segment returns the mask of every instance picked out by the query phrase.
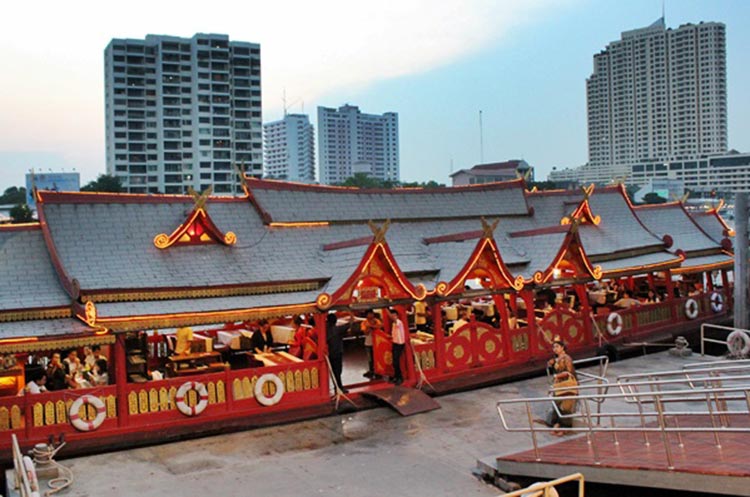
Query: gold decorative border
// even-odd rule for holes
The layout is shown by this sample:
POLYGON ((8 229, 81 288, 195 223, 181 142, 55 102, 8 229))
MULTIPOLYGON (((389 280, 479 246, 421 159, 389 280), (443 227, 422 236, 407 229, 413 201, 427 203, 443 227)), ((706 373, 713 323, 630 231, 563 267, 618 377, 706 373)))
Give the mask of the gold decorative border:
POLYGON ((42 319, 48 319, 69 318, 73 315, 70 307, 65 307, 63 308, 43 309, 0 312, 0 322, 5 322, 22 321, 42 319))
POLYGON ((108 335, 94 335, 77 338, 50 340, 28 341, 4 344, 0 344, 0 353, 13 353, 30 352, 79 348, 85 346, 114 344, 115 340, 114 335, 106 334, 108 335))

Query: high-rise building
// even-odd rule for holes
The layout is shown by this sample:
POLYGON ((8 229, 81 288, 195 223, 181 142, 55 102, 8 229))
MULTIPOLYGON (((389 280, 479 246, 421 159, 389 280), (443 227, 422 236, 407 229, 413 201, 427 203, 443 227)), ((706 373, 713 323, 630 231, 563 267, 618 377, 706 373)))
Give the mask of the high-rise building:
POLYGON ((127 191, 137 193, 184 193, 189 187, 202 191, 212 185, 215 193, 230 194, 240 189, 233 164, 242 165, 247 173, 260 177, 262 173, 262 134, 260 48, 258 44, 232 41, 226 35, 197 34, 191 38, 155 35, 148 35, 145 40, 127 39, 113 39, 105 49, 106 152, 108 174, 119 177, 127 191))
POLYGON ((373 177, 384 180, 399 181, 399 155, 398 114, 394 112, 387 112, 381 115, 366 114, 361 112, 357 106, 345 105, 338 109, 318 107, 318 122, 320 182, 326 184, 339 183, 359 172, 366 173, 373 177))
POLYGON ((723 23, 709 22, 683 25, 676 29, 666 29, 663 17, 650 26, 622 33, 621 39, 611 43, 601 52, 594 56, 594 70, 587 83, 589 162, 586 169, 597 178, 627 177, 633 164, 698 158, 727 152, 727 115, 725 27, 723 23))
POLYGON ((264 177, 309 183, 315 182, 315 143, 313 126, 310 124, 308 115, 302 114, 286 114, 282 120, 270 122, 263 125, 264 143, 264 177))

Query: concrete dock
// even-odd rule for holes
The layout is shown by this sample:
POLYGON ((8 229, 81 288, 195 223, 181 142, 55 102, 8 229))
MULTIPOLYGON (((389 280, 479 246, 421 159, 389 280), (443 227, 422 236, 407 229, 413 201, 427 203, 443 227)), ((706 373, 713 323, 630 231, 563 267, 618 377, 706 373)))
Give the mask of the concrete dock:
MULTIPOLYGON (((546 393, 547 379, 540 377, 439 397, 440 409, 404 418, 387 407, 262 429, 66 460, 64 448, 57 459, 74 472, 75 483, 61 495, 76 497, 101 495, 146 497, 150 496, 251 495, 286 496, 335 495, 362 497, 390 495, 471 496, 497 496, 501 491, 474 476, 478 463, 501 455, 530 449, 532 444, 528 433, 506 433, 502 428, 494 404, 502 398, 534 397, 546 393)), ((610 364, 608 378, 627 373, 681 368, 684 364, 701 360, 698 355, 682 360, 664 352, 610 364)), ((556 443, 561 439, 545 434, 542 438, 543 444, 556 443)))

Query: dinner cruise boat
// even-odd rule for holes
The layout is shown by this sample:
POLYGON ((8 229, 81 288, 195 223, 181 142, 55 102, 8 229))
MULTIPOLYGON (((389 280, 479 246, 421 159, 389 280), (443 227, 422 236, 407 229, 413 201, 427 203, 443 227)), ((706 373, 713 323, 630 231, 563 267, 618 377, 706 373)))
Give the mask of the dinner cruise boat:
POLYGON ((690 214, 679 201, 657 206, 632 206, 622 185, 569 191, 529 191, 523 179, 473 186, 433 189, 365 190, 243 178, 245 196, 213 197, 209 192, 178 195, 36 192, 39 223, 0 226, 0 457, 9 461, 11 433, 24 449, 63 436, 69 453, 94 451, 248 428, 333 414, 340 408, 368 408, 396 389, 434 394, 494 383, 543 370, 554 337, 562 337, 574 358, 603 351, 611 354, 636 342, 672 339, 700 326, 732 318, 732 232, 716 210, 690 214), (349 330, 345 355, 371 350, 372 363, 355 372, 359 380, 333 386, 327 353, 326 318, 331 313, 349 330), (392 317, 386 310, 395 310, 408 334, 401 362, 403 385, 393 386, 392 317), (363 348, 363 330, 370 333, 372 348, 363 348))

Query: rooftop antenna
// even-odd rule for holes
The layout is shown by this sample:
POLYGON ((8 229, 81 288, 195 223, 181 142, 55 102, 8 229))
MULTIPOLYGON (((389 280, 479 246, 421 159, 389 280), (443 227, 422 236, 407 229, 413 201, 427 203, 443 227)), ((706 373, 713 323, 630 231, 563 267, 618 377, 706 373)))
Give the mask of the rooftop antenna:
POLYGON ((666 0, 662 0, 662 20, 664 25, 666 25, 665 12, 665 4, 666 0))
POLYGON ((284 117, 286 117, 288 113, 288 109, 292 106, 294 105, 301 100, 300 98, 294 99, 291 103, 287 103, 286 90, 284 87, 283 92, 282 100, 283 104, 283 109, 284 117))
POLYGON ((482 114, 482 110, 479 110, 479 127, 480 149, 480 164, 484 164, 483 151, 483 131, 482 114))

